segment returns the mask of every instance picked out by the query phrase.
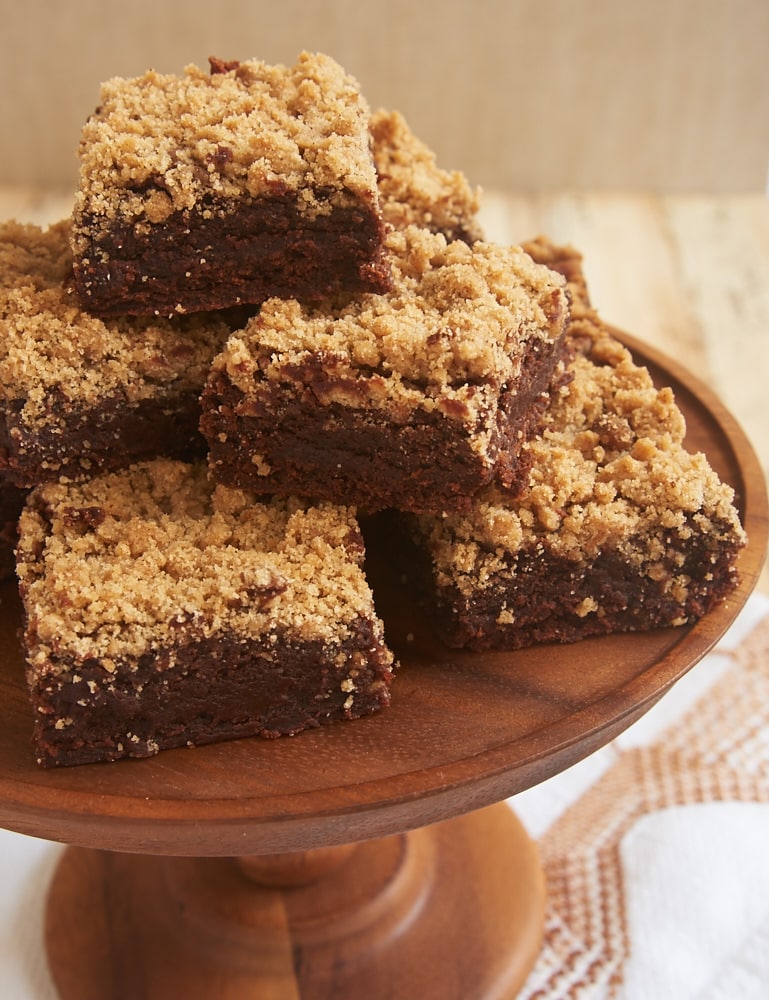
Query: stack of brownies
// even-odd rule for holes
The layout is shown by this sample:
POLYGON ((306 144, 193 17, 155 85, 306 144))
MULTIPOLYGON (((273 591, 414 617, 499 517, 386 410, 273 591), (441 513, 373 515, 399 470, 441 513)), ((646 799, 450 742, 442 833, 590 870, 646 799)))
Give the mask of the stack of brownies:
POLYGON ((2 396, 0 472, 8 500, 6 551, 12 544, 24 611, 23 637, 38 763, 49 766, 148 756, 162 749, 251 735, 278 736, 386 707, 395 664, 365 571, 363 518, 386 517, 392 548, 446 644, 474 649, 506 648, 693 621, 735 587, 735 556, 745 542, 730 488, 683 446, 684 422, 669 390, 657 388, 591 308, 577 254, 541 239, 517 248, 484 242, 477 220, 478 194, 460 173, 443 171, 398 113, 371 112, 355 81, 327 56, 303 53, 293 67, 211 60, 210 70, 109 80, 80 140, 81 174, 71 218, 45 230, 10 222, 0 226, 0 389, 2 396))

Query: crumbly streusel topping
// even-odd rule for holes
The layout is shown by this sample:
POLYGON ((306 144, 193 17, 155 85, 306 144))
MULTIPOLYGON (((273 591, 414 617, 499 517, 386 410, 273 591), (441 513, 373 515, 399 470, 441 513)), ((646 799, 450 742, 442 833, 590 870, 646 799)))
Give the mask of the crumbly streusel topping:
POLYGON ((534 457, 528 490, 522 498, 512 502, 490 487, 467 516, 419 517, 420 531, 428 538, 441 585, 456 584, 467 594, 487 584, 508 565, 510 557, 524 551, 587 563, 607 547, 625 552, 630 572, 642 567, 649 577, 662 572, 671 547, 664 542, 667 533, 685 540, 695 530, 720 539, 729 534, 738 546, 744 541, 731 487, 721 482, 702 453, 690 454, 682 444, 686 425, 670 388, 656 389, 646 368, 636 365, 627 349, 605 331, 595 337, 595 352, 578 353, 572 364, 572 381, 561 389, 546 415, 544 431, 526 446, 534 457))
POLYGON ((182 637, 208 636, 223 631, 267 640, 279 630, 307 639, 338 640, 358 615, 374 616, 372 597, 362 570, 363 545, 353 509, 326 503, 314 505, 290 498, 259 503, 243 491, 210 484, 204 466, 159 459, 77 485, 47 485, 36 488, 21 518, 17 566, 27 615, 34 633, 31 664, 42 664, 65 649, 67 657, 100 659, 107 671, 114 659, 177 644, 182 637))
POLYGON ((205 201, 256 197, 289 191, 296 192, 300 209, 311 216, 329 211, 329 202, 361 195, 376 199, 376 177, 369 145, 369 110, 356 81, 329 56, 302 52, 293 68, 253 61, 226 63, 213 59, 211 74, 191 65, 179 76, 150 71, 135 79, 114 78, 102 84, 100 106, 83 127, 80 144, 80 184, 75 203, 75 220, 84 214, 108 224, 110 220, 163 222, 172 212, 205 205, 205 201))
POLYGON ((25 287, 37 290, 43 290, 63 284, 71 272, 72 263, 69 245, 70 221, 66 219, 53 224, 46 229, 36 226, 11 220, 0 222, 0 289, 5 290, 16 287, 25 287))
POLYGON ((463 172, 443 170, 437 166, 435 153, 415 135, 400 113, 379 109, 372 114, 370 126, 373 140, 373 155, 376 168, 383 218, 398 229, 412 224, 459 237, 464 234, 472 240, 482 239, 482 232, 477 217, 480 207, 480 189, 472 188, 463 172))
POLYGON ((204 384, 212 358, 223 345, 229 331, 221 319, 208 315, 162 319, 128 319, 100 320, 81 310, 75 296, 70 294, 64 281, 71 268, 67 222, 61 222, 44 230, 32 224, 0 223, 0 401, 25 400, 19 419, 29 427, 50 419, 50 400, 53 389, 82 406, 93 406, 106 397, 132 404, 170 390, 199 391, 204 384))
POLYGON ((537 262, 553 269, 565 276, 571 304, 571 322, 590 316, 596 326, 604 326, 592 304, 583 267, 583 256, 576 248, 569 244, 558 244, 544 234, 521 243, 522 248, 537 262))
POLYGON ((541 345, 560 336, 569 311, 562 276, 533 262, 522 250, 478 242, 472 248, 459 240, 448 244, 444 237, 413 226, 389 233, 387 245, 393 268, 393 291, 387 295, 365 294, 340 307, 307 308, 294 300, 269 299, 241 333, 234 334, 214 363, 214 369, 225 369, 232 382, 248 395, 260 377, 301 380, 302 367, 311 359, 322 361, 328 369, 327 401, 340 401, 350 406, 436 406, 453 416, 493 404, 503 386, 514 386, 532 341, 541 345))

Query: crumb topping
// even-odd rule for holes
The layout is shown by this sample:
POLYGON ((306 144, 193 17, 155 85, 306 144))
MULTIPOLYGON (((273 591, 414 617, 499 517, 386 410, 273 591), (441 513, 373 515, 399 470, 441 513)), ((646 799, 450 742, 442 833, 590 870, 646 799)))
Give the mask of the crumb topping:
POLYGON ((376 199, 376 177, 369 146, 369 109, 355 80, 327 55, 303 52, 293 67, 266 64, 256 60, 228 63, 211 59, 211 73, 190 64, 181 76, 150 71, 134 79, 114 78, 102 84, 100 105, 83 127, 80 143, 80 183, 75 202, 76 239, 80 239, 78 219, 86 215, 106 226, 113 219, 159 223, 175 212, 221 200, 298 193, 300 210, 310 216, 328 212, 330 201, 351 201, 351 195, 376 199))
POLYGON ((574 246, 555 243, 548 236, 541 235, 521 243, 522 247, 534 260, 559 272, 566 278, 572 305, 572 320, 591 313, 599 326, 600 321, 591 304, 582 262, 582 255, 574 246))
POLYGON ((454 416, 492 404, 503 387, 514 385, 531 342, 541 345, 561 336, 568 312, 563 277, 533 261, 523 250, 479 242, 471 246, 414 226, 389 233, 387 245, 393 268, 393 291, 387 295, 368 294, 338 307, 311 308, 292 300, 269 299, 242 332, 232 335, 213 367, 226 370, 229 379, 248 396, 260 378, 301 380, 308 363, 321 361, 329 373, 328 394, 350 406, 369 405, 441 406, 454 416))
POLYGON ((628 350, 606 332, 597 340, 600 358, 579 353, 572 362, 572 381, 563 387, 547 412, 543 432, 525 446, 534 458, 528 489, 522 497, 512 502, 493 488, 487 489, 468 516, 419 517, 419 530, 428 539, 441 585, 456 584, 464 594, 489 585, 497 573, 508 573, 511 561, 525 551, 587 564, 606 548, 622 551, 629 565, 651 576, 661 573, 671 550, 667 535, 684 540, 696 529, 717 538, 730 536, 738 546, 744 541, 731 487, 721 482, 702 453, 690 454, 682 444, 686 425, 670 388, 656 389, 646 368, 636 365, 628 350))
POLYGON ((337 640, 358 615, 374 615, 372 597, 362 570, 363 544, 353 509, 324 503, 315 506, 292 498, 260 503, 240 490, 210 484, 204 467, 160 459, 80 484, 38 486, 20 520, 18 569, 28 620, 34 635, 31 664, 41 665, 63 648, 78 659, 97 657, 108 671, 113 660, 175 645, 182 635, 207 636, 229 629, 240 635, 268 640, 279 629, 305 639, 337 640))
POLYGON ((470 242, 483 238, 477 217, 480 207, 480 189, 471 187, 465 175, 459 171, 445 171, 437 166, 435 153, 415 135, 400 113, 379 109, 372 114, 370 126, 373 142, 373 155, 376 168, 383 219, 398 229, 413 224, 456 238, 467 238, 470 242))
POLYGON ((212 314, 173 318, 100 320, 83 311, 63 280, 72 268, 66 221, 43 230, 34 225, 0 224, 0 401, 24 401, 19 420, 29 427, 51 420, 51 398, 56 394, 84 405, 97 405, 104 397, 133 404, 167 390, 199 392, 205 382, 212 358, 223 345, 230 330, 212 314))
POLYGON ((72 263, 69 245, 70 220, 62 220, 44 229, 37 226, 11 220, 0 222, 0 289, 5 290, 16 287, 30 288, 39 291, 63 284, 71 272, 72 263))

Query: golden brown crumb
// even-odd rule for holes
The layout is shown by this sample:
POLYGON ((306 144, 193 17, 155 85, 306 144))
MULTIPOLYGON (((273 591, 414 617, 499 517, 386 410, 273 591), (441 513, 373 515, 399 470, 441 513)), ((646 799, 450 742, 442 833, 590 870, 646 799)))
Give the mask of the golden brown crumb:
POLYGON ((35 663, 44 664, 59 643, 77 657, 98 657, 107 669, 114 658, 135 655, 176 642, 179 624, 204 636, 229 629, 246 637, 267 637, 278 628, 303 639, 337 639, 358 615, 373 616, 372 596, 362 571, 363 548, 354 510, 329 504, 312 505, 291 498, 259 503, 243 491, 210 484, 204 467, 159 459, 79 484, 38 486, 21 517, 18 570, 26 605, 36 631, 35 663))
POLYGON ((437 166, 435 153, 415 135, 401 114, 381 109, 373 113, 370 125, 373 141, 373 154, 377 172, 383 218, 398 229, 412 224, 445 234, 449 238, 464 238, 471 242, 483 238, 477 215, 480 209, 481 189, 471 187, 466 177, 459 171, 446 171, 437 166))
POLYGON ((45 229, 32 225, 11 220, 0 223, 0 288, 26 287, 41 290, 63 284, 71 271, 72 261, 69 246, 70 220, 66 219, 58 222, 45 229))

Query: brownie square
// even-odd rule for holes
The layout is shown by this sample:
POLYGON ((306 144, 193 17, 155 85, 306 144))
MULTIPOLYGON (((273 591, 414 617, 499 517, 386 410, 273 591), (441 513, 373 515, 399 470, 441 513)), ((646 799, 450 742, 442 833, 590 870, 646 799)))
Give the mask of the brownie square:
MULTIPOLYGON (((492 488, 483 491, 467 514, 444 517, 425 515, 401 518, 400 527, 410 539, 410 576, 417 581, 442 640, 449 646, 473 649, 516 649, 537 643, 572 642, 589 636, 678 625, 697 620, 726 596, 737 583, 735 559, 745 542, 731 487, 721 482, 702 454, 690 454, 683 445, 685 422, 669 388, 656 389, 646 368, 637 365, 627 349, 606 329, 583 295, 578 316, 568 333, 573 356, 564 385, 553 398, 540 433, 525 446, 533 461, 526 491, 512 500, 492 488)), ((574 283, 580 284, 578 255, 565 252, 574 283)))
POLYGON ((212 360, 223 345, 231 329, 220 317, 205 313, 194 317, 97 319, 81 309, 67 282, 72 272, 67 220, 45 229, 13 222, 0 223, 0 475, 21 489, 62 477, 77 479, 161 454, 187 459, 205 454, 205 442, 198 430, 200 412, 199 397, 212 360))
POLYGON ((352 509, 328 504, 312 505, 290 498, 258 503, 249 493, 211 484, 204 465, 158 459, 79 484, 46 484, 33 490, 21 517, 18 568, 23 607, 28 686, 34 711, 34 740, 39 763, 47 767, 152 755, 162 749, 255 735, 273 738, 336 720, 356 718, 387 705, 393 664, 363 571, 364 543, 352 509))
POLYGON ((201 428, 208 441, 211 471, 219 481, 263 493, 308 495, 355 504, 369 512, 392 506, 414 511, 466 508, 481 486, 495 479, 503 489, 514 489, 522 472, 518 461, 523 443, 536 429, 560 355, 569 308, 562 275, 535 263, 522 250, 481 243, 447 242, 444 237, 410 225, 388 236, 394 280, 392 292, 309 309, 295 300, 269 300, 243 330, 232 335, 214 364, 203 394, 201 428))
POLYGON ((80 145, 80 180, 75 202, 72 236, 75 284, 82 304, 97 315, 172 314, 258 303, 275 294, 312 300, 337 291, 384 291, 390 278, 381 245, 384 233, 369 137, 369 109, 356 83, 330 56, 302 53, 293 67, 273 66, 257 61, 228 62, 212 58, 210 74, 190 65, 181 76, 150 72, 133 79, 115 78, 103 84, 99 106, 83 127, 80 145))

